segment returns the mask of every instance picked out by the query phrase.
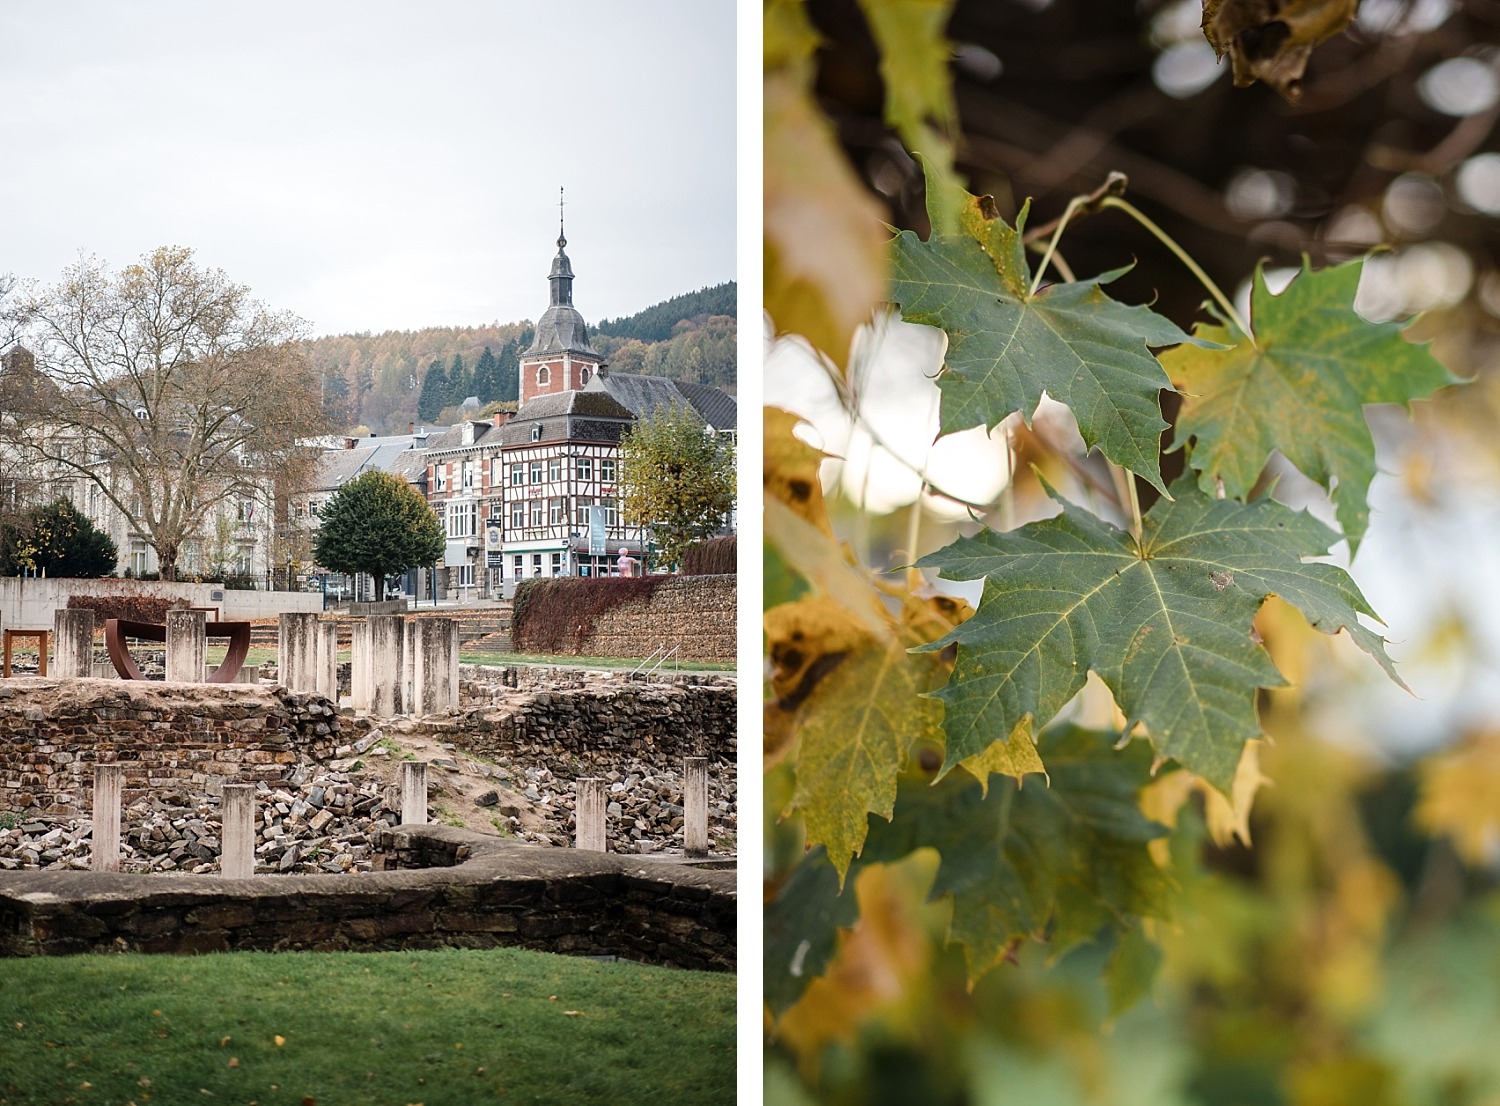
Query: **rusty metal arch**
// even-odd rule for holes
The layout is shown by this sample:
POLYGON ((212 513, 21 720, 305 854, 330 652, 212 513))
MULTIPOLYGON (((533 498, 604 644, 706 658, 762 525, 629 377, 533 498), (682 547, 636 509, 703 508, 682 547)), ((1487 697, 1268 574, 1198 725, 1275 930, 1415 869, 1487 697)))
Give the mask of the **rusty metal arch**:
MULTIPOLYGON (((122 679, 141 680, 146 678, 136 664, 129 651, 126 639, 130 637, 166 643, 166 627, 160 624, 136 622, 122 619, 108 619, 105 623, 105 640, 108 653, 116 671, 122 679)), ((228 650, 217 671, 205 682, 219 684, 232 683, 239 674, 249 651, 251 636, 250 622, 205 622, 206 638, 228 638, 228 650)))

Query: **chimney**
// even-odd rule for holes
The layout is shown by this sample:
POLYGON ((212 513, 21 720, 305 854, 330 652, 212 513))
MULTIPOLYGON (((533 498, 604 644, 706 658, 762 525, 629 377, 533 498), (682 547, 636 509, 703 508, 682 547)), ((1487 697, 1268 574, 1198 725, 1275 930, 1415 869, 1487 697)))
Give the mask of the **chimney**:
POLYGON ((408 434, 410 435, 414 434, 415 428, 415 424, 409 421, 408 426, 408 434))
POLYGON ((513 412, 503 411, 495 411, 492 417, 492 425, 499 428, 511 419, 513 412))
POLYGON ((351 437, 345 437, 343 447, 346 450, 355 448, 358 439, 351 437))

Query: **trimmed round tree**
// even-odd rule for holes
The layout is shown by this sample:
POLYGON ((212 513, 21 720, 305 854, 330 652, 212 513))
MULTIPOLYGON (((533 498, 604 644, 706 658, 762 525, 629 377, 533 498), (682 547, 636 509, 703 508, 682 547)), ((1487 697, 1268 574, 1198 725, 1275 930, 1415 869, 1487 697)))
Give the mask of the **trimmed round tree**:
POLYGON ((420 494, 398 476, 370 470, 344 485, 324 504, 321 513, 321 527, 313 545, 314 559, 325 568, 346 574, 367 573, 375 578, 375 595, 384 596, 385 578, 413 567, 432 565, 442 557, 445 537, 439 519, 420 494))

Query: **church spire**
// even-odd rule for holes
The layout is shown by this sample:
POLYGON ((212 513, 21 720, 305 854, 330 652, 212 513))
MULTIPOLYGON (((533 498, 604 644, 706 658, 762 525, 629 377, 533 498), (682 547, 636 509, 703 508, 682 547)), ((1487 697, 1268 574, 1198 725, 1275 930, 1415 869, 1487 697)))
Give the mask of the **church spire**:
POLYGON ((554 260, 549 274, 550 292, 550 307, 554 308, 562 306, 571 307, 573 274, 570 261, 565 252, 567 241, 563 232, 563 191, 560 187, 558 253, 554 260))

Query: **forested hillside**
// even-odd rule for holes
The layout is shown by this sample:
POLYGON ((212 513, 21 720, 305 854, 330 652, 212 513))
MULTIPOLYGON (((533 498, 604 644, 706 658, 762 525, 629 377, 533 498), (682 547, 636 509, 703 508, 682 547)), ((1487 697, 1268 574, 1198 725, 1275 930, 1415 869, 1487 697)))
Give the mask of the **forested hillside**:
MULTIPOLYGON (((325 403, 348 428, 362 426, 377 433, 403 432, 408 423, 431 425, 452 422, 463 399, 474 395, 482 405, 518 398, 518 356, 532 341, 532 323, 524 320, 511 323, 330 336, 308 341, 309 356, 323 377, 325 403)), ((714 385, 733 391, 736 385, 736 285, 732 282, 669 299, 628 317, 603 322, 590 330, 593 343, 614 371, 651 374, 714 385)))

